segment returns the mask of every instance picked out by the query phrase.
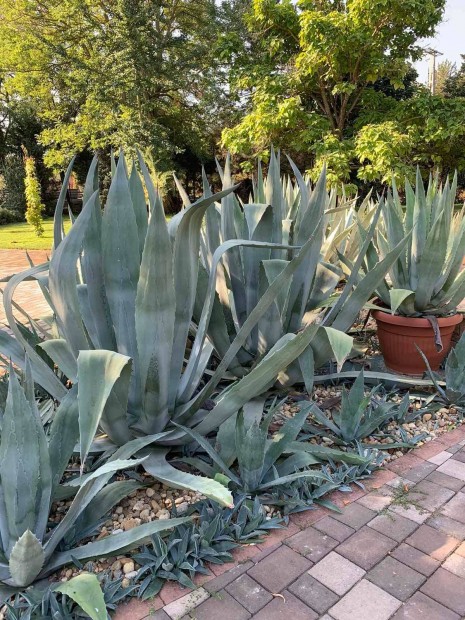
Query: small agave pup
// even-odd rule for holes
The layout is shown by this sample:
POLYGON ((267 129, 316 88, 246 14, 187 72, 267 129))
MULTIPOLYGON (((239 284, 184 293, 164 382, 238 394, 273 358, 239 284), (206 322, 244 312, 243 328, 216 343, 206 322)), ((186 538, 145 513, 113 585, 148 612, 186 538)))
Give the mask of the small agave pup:
POLYGON ((436 371, 449 350, 452 333, 462 317, 457 311, 457 306, 465 296, 465 271, 461 271, 465 250, 465 206, 459 213, 454 211, 457 182, 456 175, 453 181, 440 185, 437 178, 431 179, 426 193, 418 170, 415 192, 407 181, 405 191, 405 205, 402 205, 395 183, 383 206, 383 227, 378 228, 376 240, 377 252, 373 246, 367 256, 367 269, 371 270, 377 263, 377 255, 384 256, 402 239, 408 238, 407 251, 402 253, 389 270, 389 277, 377 287, 377 295, 391 312, 378 310, 373 314, 377 322, 380 345, 387 367, 397 372, 420 376, 425 372, 425 365, 415 346, 419 347, 427 357, 432 369, 436 371))
POLYGON ((148 444, 150 439, 136 440, 115 452, 107 463, 94 471, 71 482, 71 487, 62 486, 61 479, 79 437, 78 411, 73 388, 63 400, 52 421, 49 437, 45 435, 34 400, 34 386, 29 371, 24 391, 11 366, 8 392, 2 422, 0 449, 0 578, 4 593, 9 588, 23 588, 74 561, 114 555, 137 546, 149 536, 190 520, 185 518, 148 523, 135 528, 80 547, 70 548, 65 544, 69 535, 78 540, 89 536, 89 527, 96 523, 119 501, 137 488, 138 484, 131 480, 108 483, 116 472, 140 463, 141 459, 127 460, 130 456, 148 444), (76 494, 61 522, 53 529, 47 529, 52 505, 59 497, 69 495, 76 494))
POLYGON ((314 498, 312 492, 306 500, 295 502, 295 498, 287 499, 293 484, 305 481, 313 490, 315 497, 319 498, 323 492, 328 492, 338 487, 340 483, 335 483, 329 472, 321 468, 311 469, 312 465, 321 465, 323 461, 338 462, 358 466, 369 465, 373 458, 372 454, 363 455, 348 451, 342 451, 311 443, 297 440, 308 415, 312 408, 311 404, 303 405, 298 413, 292 418, 288 419, 278 431, 269 437, 269 428, 274 415, 283 403, 274 403, 266 409, 264 397, 248 402, 237 415, 230 417, 219 429, 214 448, 208 439, 200 436, 191 429, 185 429, 206 453, 207 462, 204 458, 194 457, 183 460, 207 475, 212 476, 226 484, 237 494, 259 498, 264 504, 276 504, 284 506, 284 512, 288 511, 290 505, 300 510, 311 507, 314 498))
POLYGON ((451 350, 446 360, 444 371, 445 386, 440 384, 427 359, 423 352, 418 348, 419 352, 423 358, 429 374, 438 392, 437 399, 448 406, 457 406, 463 413, 465 406, 465 333, 463 333, 459 341, 451 350))
MULTIPOLYGON (((312 324, 298 334, 284 333, 245 377, 225 388, 219 384, 257 323, 269 310, 285 285, 298 269, 314 245, 311 234, 294 258, 286 263, 269 286, 264 289, 232 340, 221 322, 215 332, 221 340, 221 361, 210 375, 205 374, 214 347, 207 337, 207 328, 218 321, 215 299, 215 268, 204 289, 198 326, 193 332, 194 307, 198 308, 199 255, 202 221, 208 207, 230 193, 235 188, 228 188, 216 195, 204 197, 186 209, 167 224, 162 205, 143 160, 139 161, 149 199, 150 213, 148 218, 143 183, 134 165, 129 175, 122 155, 115 169, 102 216, 98 193, 97 160, 93 163, 88 175, 83 198, 84 206, 67 235, 63 237, 62 212, 70 168, 64 181, 55 216, 54 249, 50 264, 39 265, 13 277, 4 290, 5 311, 16 340, 6 334, 1 334, 0 343, 4 353, 20 366, 24 364, 23 348, 30 357, 35 380, 57 400, 62 400, 67 392, 62 382, 35 348, 37 341, 13 315, 13 296, 17 285, 27 277, 37 277, 56 319, 57 338, 48 338, 41 343, 42 348, 69 380, 76 385, 81 436, 80 454, 84 463, 97 430, 103 430, 109 440, 102 449, 124 445, 135 438, 158 434, 153 446, 145 452, 144 469, 166 484, 182 488, 191 488, 226 505, 233 503, 231 493, 218 482, 183 472, 169 465, 166 459, 169 447, 191 442, 191 437, 172 422, 194 428, 202 436, 214 430, 245 403, 271 386, 279 373, 304 352, 317 330, 312 324)), ((284 248, 288 245, 267 242, 234 240, 219 247, 214 258, 216 265, 229 249, 244 246, 284 248)))

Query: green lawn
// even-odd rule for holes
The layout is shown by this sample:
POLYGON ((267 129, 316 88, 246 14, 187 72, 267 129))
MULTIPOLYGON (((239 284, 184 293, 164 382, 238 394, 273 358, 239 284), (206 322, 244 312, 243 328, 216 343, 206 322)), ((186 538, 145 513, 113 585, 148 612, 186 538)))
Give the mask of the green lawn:
MULTIPOLYGON (((26 249, 30 250, 39 249, 50 250, 53 242, 53 217, 44 221, 44 233, 40 238, 36 235, 32 227, 26 222, 4 225, 0 226, 0 249, 26 249)), ((65 221, 65 229, 68 229, 70 224, 68 218, 65 221)))

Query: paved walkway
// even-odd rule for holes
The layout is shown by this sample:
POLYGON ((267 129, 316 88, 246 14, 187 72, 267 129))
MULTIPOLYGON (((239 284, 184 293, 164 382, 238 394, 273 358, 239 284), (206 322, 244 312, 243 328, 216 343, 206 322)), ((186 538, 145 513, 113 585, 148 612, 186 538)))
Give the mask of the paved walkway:
MULTIPOLYGON (((37 319, 45 314, 49 314, 50 310, 48 305, 45 301, 37 283, 33 282, 24 282, 17 288, 14 299, 18 304, 28 312, 33 319, 37 319)), ((29 264, 27 258, 25 250, 8 250, 0 249, 0 281, 1 279, 29 268, 29 264)), ((46 261, 49 253, 43 250, 30 250, 29 254, 34 264, 36 265, 46 261)), ((6 322, 3 306, 0 299, 0 326, 6 322)), ((0 288, 3 289, 6 283, 0 283, 0 288)))
POLYGON ((158 597, 146 603, 134 600, 118 609, 114 620, 139 620, 143 618, 158 620, 245 620, 249 618, 260 620, 389 620, 462 620, 465 615, 465 425, 389 464, 366 483, 366 491, 358 489, 349 494, 336 492, 330 498, 343 509, 342 515, 320 508, 292 516, 288 528, 272 532, 260 545, 242 547, 236 555, 237 565, 228 571, 228 565, 211 566, 211 574, 202 578, 197 589, 191 592, 173 583, 166 584, 158 597))

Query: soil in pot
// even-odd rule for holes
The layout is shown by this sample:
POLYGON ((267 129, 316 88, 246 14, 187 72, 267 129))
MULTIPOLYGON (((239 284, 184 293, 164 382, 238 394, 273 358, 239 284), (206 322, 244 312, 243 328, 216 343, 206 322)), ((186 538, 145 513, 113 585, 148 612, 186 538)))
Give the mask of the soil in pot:
POLYGON ((377 323, 377 330, 380 347, 387 368, 395 372, 408 375, 421 377, 427 369, 423 360, 416 348, 415 344, 421 349, 427 358, 433 370, 437 370, 451 348, 451 337, 456 327, 462 320, 462 314, 457 314, 447 317, 439 317, 438 321, 443 347, 442 351, 437 351, 433 329, 429 321, 424 318, 404 317, 376 310, 372 313, 377 323))

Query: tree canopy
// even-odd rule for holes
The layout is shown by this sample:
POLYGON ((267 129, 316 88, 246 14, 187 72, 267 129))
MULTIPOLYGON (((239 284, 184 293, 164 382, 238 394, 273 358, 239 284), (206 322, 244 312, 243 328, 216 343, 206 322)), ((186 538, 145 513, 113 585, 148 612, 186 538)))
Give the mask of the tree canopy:
POLYGON ((139 144, 142 149, 151 149, 154 160, 164 168, 169 167, 177 153, 191 152, 198 159, 214 154, 215 134, 214 119, 205 111, 220 105, 223 97, 220 75, 216 68, 212 39, 217 10, 214 0, 119 0, 96 2, 88 0, 44 0, 40 2, 0 0, 0 68, 6 92, 26 99, 35 110, 43 125, 39 139, 46 149, 45 159, 48 166, 62 168, 72 155, 85 149, 95 150, 139 144))
POLYGON ((270 141, 294 152, 312 153, 318 170, 322 160, 326 161, 334 179, 348 180, 354 170, 361 170, 360 178, 379 177, 379 169, 383 169, 382 177, 396 172, 392 164, 394 157, 398 169, 415 162, 398 162, 410 149, 410 137, 404 126, 397 121, 402 98, 396 96, 396 90, 405 91, 405 81, 411 72, 410 63, 424 54, 417 40, 432 35, 443 14, 445 0, 345 0, 254 0, 246 19, 252 43, 247 66, 237 76, 234 86, 248 102, 247 114, 233 127, 223 132, 223 143, 234 152, 246 155, 266 152, 270 141), (378 149, 375 163, 370 156, 372 138, 383 137, 383 150, 378 149))
POLYGON ((22 145, 35 157, 39 178, 44 177, 44 164, 54 170, 62 170, 76 153, 84 164, 93 150, 108 155, 111 149, 140 147, 162 173, 177 168, 194 193, 194 180, 199 188, 200 163, 213 164, 214 156, 227 147, 247 169, 256 155, 267 157, 270 144, 284 149, 315 178, 325 161, 330 180, 360 184, 410 176, 418 163, 426 172, 433 167, 464 169, 465 107, 465 63, 458 72, 445 61, 438 70, 438 96, 432 96, 417 80, 412 64, 425 53, 420 40, 433 35, 444 14, 445 0, 116 0, 0 0, 0 169, 8 153, 21 154, 22 145))

